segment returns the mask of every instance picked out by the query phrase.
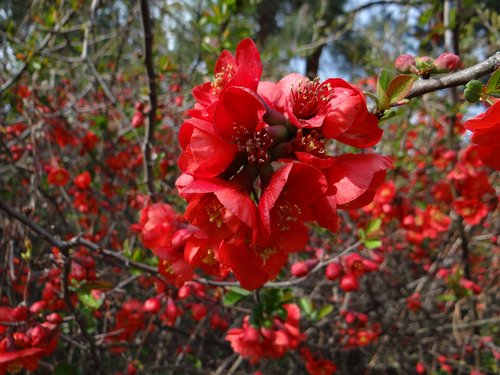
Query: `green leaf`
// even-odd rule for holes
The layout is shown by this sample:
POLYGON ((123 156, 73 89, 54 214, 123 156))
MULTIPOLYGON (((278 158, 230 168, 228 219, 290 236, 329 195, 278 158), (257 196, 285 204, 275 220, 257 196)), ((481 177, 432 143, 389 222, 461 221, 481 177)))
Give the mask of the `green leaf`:
POLYGON ((364 245, 369 249, 373 249, 381 246, 382 245, 382 241, 380 240, 376 240, 370 239, 372 240, 368 240, 364 241, 364 245))
POLYGON ((334 308, 333 305, 329 304, 327 304, 323 306, 322 307, 319 311, 318 309, 317 319, 320 320, 324 318, 333 312, 334 308))
POLYGON ((390 101, 389 97, 386 92, 388 86, 394 75, 393 71, 386 69, 382 69, 378 77, 377 84, 377 90, 378 106, 380 110, 388 109, 390 106, 390 101))
POLYGON ((79 291, 77 295, 80 302, 84 305, 93 310, 97 310, 102 305, 103 301, 103 299, 98 299, 94 298, 90 291, 79 291))
POLYGON ((78 368, 76 368, 67 363, 59 363, 54 369, 54 375, 77 375, 81 374, 81 373, 78 368))
POLYGON ((312 302, 309 298, 303 297, 298 300, 298 304, 303 313, 307 316, 310 316, 313 310, 313 307, 312 302))
POLYGON ((486 91, 485 89, 486 94, 489 94, 500 91, 500 69, 497 69, 490 77, 487 83, 486 84, 486 91))
POLYGON ((383 116, 379 121, 380 124, 383 121, 385 121, 394 117, 397 116, 397 111, 385 111, 383 116))
POLYGON ((358 228, 358 235, 361 241, 364 241, 366 238, 366 234, 364 230, 365 229, 360 228, 359 230, 358 228))
POLYGON ((391 103, 396 103, 403 99, 407 96, 411 89, 415 80, 415 76, 409 75, 399 75, 392 79, 388 85, 386 90, 386 94, 389 98, 391 103))
POLYGON ((451 302, 456 300, 456 299, 455 295, 451 294, 443 294, 438 296, 437 295, 436 300, 439 302, 451 302))
POLYGON ((368 224, 366 230, 366 234, 369 238, 371 233, 372 234, 379 231, 381 227, 382 221, 380 218, 376 218, 378 219, 371 220, 368 224))
POLYGON ((244 299, 252 293, 240 287, 232 287, 223 297, 223 303, 226 307, 227 306, 233 305, 244 299))

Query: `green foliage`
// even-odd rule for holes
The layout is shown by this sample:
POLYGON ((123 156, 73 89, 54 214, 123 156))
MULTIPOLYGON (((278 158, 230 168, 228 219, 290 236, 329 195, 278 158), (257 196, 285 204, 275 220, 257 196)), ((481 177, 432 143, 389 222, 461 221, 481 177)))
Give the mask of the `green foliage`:
POLYGON ((283 320, 286 320, 287 312, 283 306, 283 305, 292 301, 293 295, 290 290, 284 289, 263 289, 255 292, 259 294, 259 299, 257 303, 254 307, 250 316, 250 324, 256 327, 264 327, 269 328, 273 326, 273 318, 276 316, 283 320))

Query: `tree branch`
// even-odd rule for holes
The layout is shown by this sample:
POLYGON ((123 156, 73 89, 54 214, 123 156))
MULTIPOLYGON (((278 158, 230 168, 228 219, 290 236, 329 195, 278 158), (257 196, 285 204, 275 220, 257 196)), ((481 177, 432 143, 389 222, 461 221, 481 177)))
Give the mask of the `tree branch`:
POLYGON ((445 75, 424 80, 422 79, 415 82, 410 92, 406 97, 408 99, 414 98, 432 92, 447 88, 455 87, 463 85, 472 80, 477 79, 493 72, 500 67, 500 51, 499 51, 485 61, 459 71, 445 75))
POLYGON ((152 160, 152 149, 154 137, 154 128, 156 120, 157 102, 157 94, 154 68, 152 44, 153 44, 153 36, 151 28, 151 22, 148 4, 148 0, 140 0, 141 13, 144 37, 145 63, 148 77, 149 91, 150 109, 148 115, 149 120, 145 128, 145 134, 143 146, 144 160, 144 167, 145 177, 150 196, 154 201, 155 190, 153 180, 153 168, 154 164, 152 160))

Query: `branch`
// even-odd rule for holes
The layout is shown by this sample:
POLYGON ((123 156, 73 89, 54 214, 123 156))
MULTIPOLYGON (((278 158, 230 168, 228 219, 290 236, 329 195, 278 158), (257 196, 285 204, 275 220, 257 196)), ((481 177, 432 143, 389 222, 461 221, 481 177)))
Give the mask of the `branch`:
POLYGON ((66 251, 77 246, 82 246, 102 254, 108 257, 113 258, 127 265, 154 275, 158 275, 157 269, 146 264, 134 261, 127 258, 118 252, 108 249, 103 249, 97 244, 79 236, 75 237, 68 241, 61 240, 21 213, 16 210, 0 198, 0 210, 2 210, 12 217, 24 224, 41 237, 53 246, 57 247, 62 251, 66 251))
POLYGON ((155 190, 153 182, 153 168, 154 164, 151 156, 154 137, 154 126, 156 121, 157 101, 157 96, 152 47, 153 41, 153 36, 151 28, 151 22, 148 5, 148 0, 140 0, 142 22, 144 33, 144 39, 145 61, 148 77, 149 91, 150 109, 148 115, 149 120, 145 129, 145 136, 143 145, 144 161, 144 169, 146 181, 150 195, 154 201, 155 190))
POLYGON ((471 80, 477 79, 493 72, 500 67, 500 51, 499 51, 485 61, 472 66, 463 70, 445 75, 424 80, 419 80, 415 82, 410 92, 406 97, 408 99, 414 98, 425 94, 443 89, 464 85, 471 80))
POLYGON ((17 211, 0 198, 0 209, 2 210, 12 217, 24 224, 52 245, 59 248, 64 256, 64 265, 62 282, 63 286, 63 299, 69 311, 73 314, 83 336, 88 343, 95 368, 96 373, 100 373, 99 356, 95 345, 95 341, 90 336, 87 330, 85 319, 76 309, 71 299, 69 287, 69 277, 71 269, 71 264, 72 260, 68 250, 78 245, 80 238, 76 237, 69 241, 62 241, 37 224, 25 215, 17 211))

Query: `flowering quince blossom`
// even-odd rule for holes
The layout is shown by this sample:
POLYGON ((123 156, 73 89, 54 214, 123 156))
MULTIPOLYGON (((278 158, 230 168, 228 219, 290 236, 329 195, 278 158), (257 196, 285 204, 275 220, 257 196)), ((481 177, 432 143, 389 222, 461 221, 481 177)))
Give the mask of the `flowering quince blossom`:
MULTIPOLYGON (((179 193, 188 203, 184 218, 199 231, 184 243, 184 260, 192 266, 202 268, 206 273, 224 277, 230 270, 245 289, 255 289, 276 276, 287 261, 290 253, 302 250, 308 242, 308 223, 314 222, 331 231, 337 230, 337 209, 351 209, 363 207, 372 201, 377 188, 384 182, 386 171, 392 164, 390 160, 369 150, 361 154, 328 155, 330 142, 337 141, 353 147, 368 148, 376 144, 382 137, 377 118, 367 110, 366 101, 360 89, 338 78, 329 79, 322 83, 297 74, 289 74, 277 83, 260 81, 262 66, 259 53, 253 41, 247 38, 238 45, 235 56, 226 50, 221 54, 215 66, 215 79, 194 88, 195 106, 179 130, 179 142, 182 149, 178 164, 183 173, 176 182, 179 193)), ((153 219, 145 221, 141 215, 143 242, 157 254, 158 243, 148 243, 162 232, 167 243, 172 231, 159 225, 153 219)))
POLYGON ((257 328, 251 325, 249 315, 245 316, 242 327, 230 329, 226 337, 234 351, 238 353, 243 357, 248 359, 252 363, 256 363, 262 358, 270 358, 277 359, 282 357, 290 350, 296 349, 303 338, 299 328, 300 314, 300 310, 298 306, 291 304, 286 304, 282 306, 287 311, 287 317, 284 321, 278 318, 274 319, 272 327, 268 328, 261 327, 257 328))
POLYGON ((55 186, 64 186, 68 182, 70 178, 70 174, 69 173, 66 169, 57 167, 53 167, 50 171, 47 178, 48 183, 55 186))
POLYGON ((479 158, 483 163, 497 170, 500 170, 500 156, 498 152, 500 145, 500 101, 496 101, 486 112, 481 114, 476 117, 465 122, 464 127, 473 132, 471 142, 476 145, 479 158))

